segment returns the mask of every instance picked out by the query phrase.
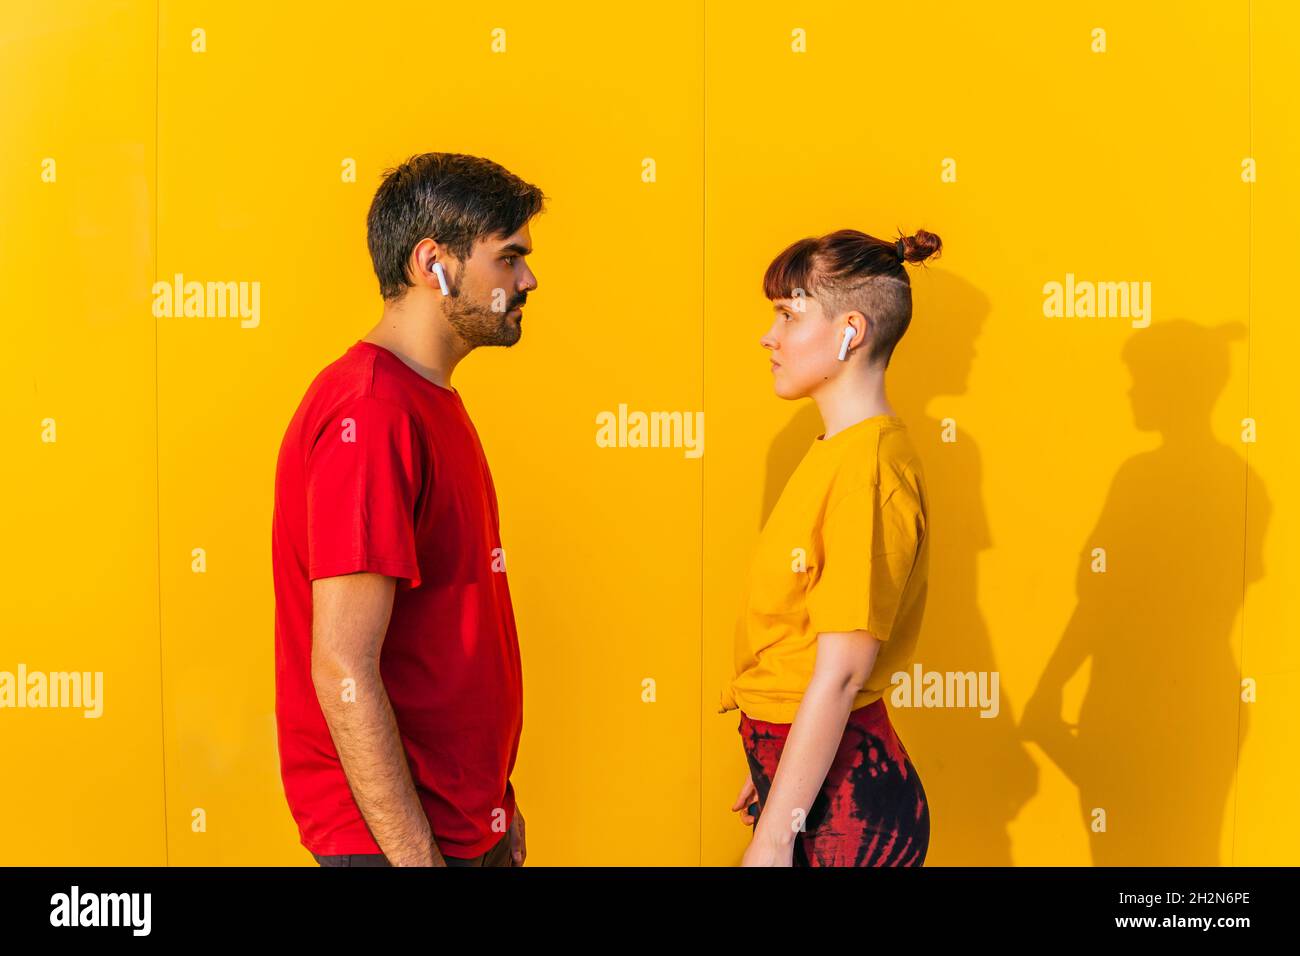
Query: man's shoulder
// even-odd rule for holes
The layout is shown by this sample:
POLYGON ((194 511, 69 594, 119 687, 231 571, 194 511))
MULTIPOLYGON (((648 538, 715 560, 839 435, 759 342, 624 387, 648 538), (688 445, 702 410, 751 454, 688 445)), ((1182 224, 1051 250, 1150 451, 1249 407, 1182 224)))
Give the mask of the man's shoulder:
POLYGON ((346 425, 349 418, 379 423, 385 429, 405 430, 417 416, 400 389, 389 386, 382 369, 378 370, 375 352, 354 345, 319 371, 310 382, 286 430, 281 449, 293 448, 305 453, 314 448, 322 435, 335 425, 346 425))
POLYGON ((353 409, 372 409, 398 417, 414 415, 417 411, 397 372, 387 364, 395 359, 377 348, 367 348, 365 342, 358 342, 320 371, 311 384, 303 401, 309 417, 316 420, 333 417, 353 409))

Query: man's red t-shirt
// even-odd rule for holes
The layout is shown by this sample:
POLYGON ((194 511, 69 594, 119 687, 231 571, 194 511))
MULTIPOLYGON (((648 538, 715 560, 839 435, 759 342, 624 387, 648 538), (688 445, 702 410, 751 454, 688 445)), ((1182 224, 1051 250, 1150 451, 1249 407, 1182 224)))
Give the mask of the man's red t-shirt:
POLYGON ((418 795, 440 850, 449 857, 474 857, 495 845, 512 821, 516 799, 510 782, 522 726, 521 664, 500 539, 496 494, 483 449, 458 392, 429 381, 387 349, 360 340, 314 379, 288 427, 277 461, 272 543, 276 615, 276 709, 282 781, 305 848, 317 855, 381 853, 354 800, 311 680, 312 579, 366 571, 398 578, 391 617, 379 664, 418 795))

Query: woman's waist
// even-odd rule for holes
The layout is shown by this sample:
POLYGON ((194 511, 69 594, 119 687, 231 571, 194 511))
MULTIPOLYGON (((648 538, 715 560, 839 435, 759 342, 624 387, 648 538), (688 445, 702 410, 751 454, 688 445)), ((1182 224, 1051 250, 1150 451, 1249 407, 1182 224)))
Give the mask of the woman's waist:
MULTIPOLYGON (((847 719, 847 725, 853 725, 864 728, 892 728, 884 698, 879 697, 851 710, 847 719)), ((787 722, 769 721, 750 716, 741 706, 741 723, 757 730, 777 736, 787 736, 793 723, 787 722)), ((865 689, 858 693, 866 693, 865 689)))

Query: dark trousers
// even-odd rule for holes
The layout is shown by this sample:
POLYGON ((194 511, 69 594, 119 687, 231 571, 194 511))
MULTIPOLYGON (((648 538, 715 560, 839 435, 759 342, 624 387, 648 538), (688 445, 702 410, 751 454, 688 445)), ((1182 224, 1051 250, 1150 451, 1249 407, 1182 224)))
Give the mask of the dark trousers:
MULTIPOLYGON (((513 862, 510 847, 509 832, 503 834, 497 844, 483 853, 471 858, 444 856, 447 866, 512 866, 513 862)), ((383 853, 373 854, 313 855, 321 867, 386 867, 390 865, 383 853)))

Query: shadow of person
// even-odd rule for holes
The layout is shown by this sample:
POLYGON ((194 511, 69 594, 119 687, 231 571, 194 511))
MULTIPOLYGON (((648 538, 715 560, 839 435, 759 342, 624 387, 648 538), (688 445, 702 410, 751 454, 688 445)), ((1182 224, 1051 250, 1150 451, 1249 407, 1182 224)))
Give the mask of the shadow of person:
POLYGON ((1077 566, 1077 605, 1025 709, 1021 727, 1075 783, 1094 865, 1218 865, 1225 810, 1241 742, 1247 735, 1248 708, 1241 707, 1239 665, 1233 654, 1234 628, 1247 584, 1263 577, 1262 540, 1271 507, 1262 483, 1239 452, 1215 439, 1211 414, 1229 375, 1228 343, 1245 332, 1240 322, 1209 329, 1176 319, 1133 334, 1121 353, 1132 374, 1131 401, 1136 428, 1159 431, 1162 444, 1123 463, 1111 483, 1099 519, 1084 544, 1077 566), (1062 719, 1062 687, 1085 662, 1091 662, 1088 684, 1075 727, 1062 719))
MULTIPOLYGON (((931 545, 926 609, 914 659, 927 671, 992 672, 998 670, 989 633, 977 603, 977 554, 992 545, 981 497, 981 465, 978 446, 972 435, 946 416, 930 417, 926 411, 939 396, 961 395, 966 391, 977 338, 990 310, 986 296, 967 281, 937 267, 912 271, 914 315, 890 363, 886 388, 890 403, 905 422, 923 469, 927 491, 931 545)), ((924 785, 930 806, 931 834, 927 865, 1012 865, 1009 825, 1037 788, 1037 769, 1014 724, 1005 685, 1001 685, 996 717, 980 717, 977 708, 918 709, 890 707, 891 717, 924 785)), ((805 402, 770 446, 761 527, 794 467, 823 427, 815 405, 805 402)))

